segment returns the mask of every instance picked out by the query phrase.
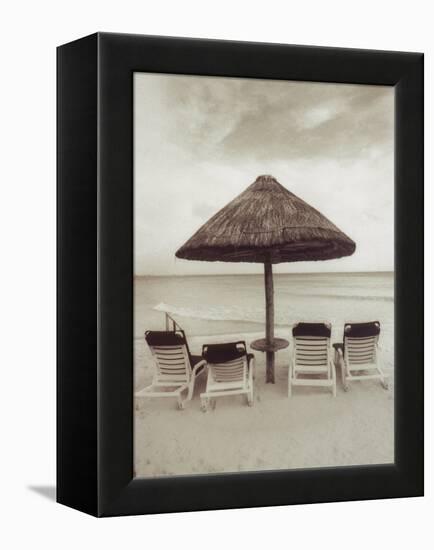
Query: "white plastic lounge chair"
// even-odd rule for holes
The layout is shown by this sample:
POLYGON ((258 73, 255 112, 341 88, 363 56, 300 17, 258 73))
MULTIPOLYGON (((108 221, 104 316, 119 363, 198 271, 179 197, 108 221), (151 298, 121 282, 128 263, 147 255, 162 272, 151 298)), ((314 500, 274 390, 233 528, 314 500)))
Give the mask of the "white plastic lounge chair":
POLYGON ((358 380, 379 379, 384 388, 388 389, 387 377, 384 373, 380 365, 380 360, 378 352, 378 342, 381 328, 379 321, 374 322, 360 323, 346 323, 344 327, 344 333, 343 344, 335 344, 337 362, 341 367, 343 385, 346 392, 349 388, 349 381, 358 380))
POLYGON ((206 390, 201 396, 202 411, 207 412, 210 401, 215 405, 215 398, 225 396, 243 394, 247 396, 247 401, 249 406, 253 406, 253 398, 254 358, 253 354, 248 354, 246 350, 246 345, 244 341, 231 343, 208 345, 203 346, 202 354, 206 361, 208 366, 208 374, 206 390))
POLYGON ((136 397, 176 397, 179 409, 185 409, 185 401, 190 401, 193 395, 195 381, 197 377, 204 372, 206 363, 201 356, 195 356, 190 353, 184 332, 180 330, 174 331, 149 331, 145 332, 145 338, 151 350, 155 363, 155 369, 152 384, 136 393, 136 397), (184 400, 181 394, 187 390, 187 395, 184 400))
POLYGON ((293 340, 290 362, 288 380, 288 396, 291 397, 293 386, 322 386, 331 388, 332 393, 335 398, 336 394, 336 378, 335 367, 332 360, 331 343, 330 345, 331 327, 329 324, 319 323, 298 323, 292 328, 293 340))

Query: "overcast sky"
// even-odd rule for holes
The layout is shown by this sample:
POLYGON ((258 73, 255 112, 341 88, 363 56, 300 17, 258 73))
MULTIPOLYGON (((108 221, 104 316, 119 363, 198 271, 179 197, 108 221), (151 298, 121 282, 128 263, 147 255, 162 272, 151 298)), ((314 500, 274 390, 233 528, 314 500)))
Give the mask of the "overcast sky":
POLYGON ((134 73, 134 141, 135 275, 168 275, 228 273, 262 273, 261 265, 199 262, 176 259, 174 253, 199 227, 262 174, 271 174, 286 188, 319 210, 357 243, 357 249, 352 257, 321 262, 301 262, 276 265, 275 272, 366 271, 393 271, 394 257, 394 191, 394 89, 390 87, 150 74, 134 73))

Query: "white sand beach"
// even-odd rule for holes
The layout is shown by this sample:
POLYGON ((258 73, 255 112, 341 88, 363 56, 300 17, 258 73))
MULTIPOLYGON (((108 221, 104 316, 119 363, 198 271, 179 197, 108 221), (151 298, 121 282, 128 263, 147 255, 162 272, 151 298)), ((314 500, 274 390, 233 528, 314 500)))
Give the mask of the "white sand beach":
MULTIPOLYGON (((389 390, 384 390, 378 381, 352 382, 348 392, 343 391, 340 372, 337 368, 337 395, 334 399, 326 388, 296 387, 291 398, 287 398, 288 348, 276 354, 276 384, 265 384, 265 355, 256 351, 256 377, 254 383, 254 406, 249 408, 243 395, 217 398, 216 407, 203 414, 200 408, 200 393, 204 389, 206 373, 198 379, 193 398, 183 411, 178 410, 175 399, 148 399, 141 397, 135 398, 135 475, 141 477, 302 468, 309 468, 390 463, 394 461, 394 380, 390 345, 383 349, 383 364, 389 379, 389 390)), ((144 339, 135 339, 135 387, 136 391, 151 383, 152 375, 152 358, 144 339)), ((192 353, 200 354, 203 343, 245 340, 247 344, 263 334, 257 333, 189 337, 189 343, 192 353)), ((276 336, 289 338, 286 330, 276 330, 276 336)))

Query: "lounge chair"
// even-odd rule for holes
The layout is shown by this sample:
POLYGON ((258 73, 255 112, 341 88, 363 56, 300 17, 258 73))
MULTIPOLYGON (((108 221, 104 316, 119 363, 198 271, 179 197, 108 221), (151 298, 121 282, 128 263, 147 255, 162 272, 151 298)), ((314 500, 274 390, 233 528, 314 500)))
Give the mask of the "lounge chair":
POLYGON ((203 346, 202 355, 206 361, 208 366, 208 375, 206 387, 206 391, 201 394, 202 411, 206 412, 211 401, 215 407, 215 398, 218 397, 243 394, 247 396, 247 402, 249 406, 253 406, 253 398, 254 358, 253 354, 247 354, 246 345, 244 341, 222 344, 206 345, 203 346))
POLYGON ((206 363, 201 356, 191 355, 185 335, 181 329, 174 331, 149 331, 145 332, 145 338, 151 350, 155 364, 154 374, 152 384, 136 393, 136 397, 176 397, 179 409, 184 409, 186 401, 190 401, 193 395, 196 378, 205 371, 206 363), (187 395, 184 400, 181 394, 187 390, 187 395))
POLYGON ((380 365, 380 360, 378 352, 378 342, 381 328, 379 321, 374 322, 358 323, 345 323, 344 330, 343 344, 335 344, 336 357, 338 365, 340 363, 343 385, 346 392, 349 388, 349 381, 360 380, 379 379, 384 388, 388 389, 387 377, 384 373, 380 365))
POLYGON ((288 384, 288 396, 291 397, 293 386, 322 386, 330 388, 334 397, 336 396, 336 378, 335 367, 332 360, 331 343, 330 345, 331 327, 329 324, 319 323, 298 323, 292 328, 293 342, 289 367, 288 384))

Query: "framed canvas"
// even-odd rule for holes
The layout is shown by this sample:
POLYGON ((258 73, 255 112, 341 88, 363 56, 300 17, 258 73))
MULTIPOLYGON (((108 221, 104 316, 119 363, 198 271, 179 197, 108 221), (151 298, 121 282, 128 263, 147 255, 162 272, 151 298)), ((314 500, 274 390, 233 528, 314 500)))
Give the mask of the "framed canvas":
POLYGON ((95 516, 107 516, 418 496, 423 495, 423 54, 100 33, 58 47, 58 196, 57 501, 95 516))

